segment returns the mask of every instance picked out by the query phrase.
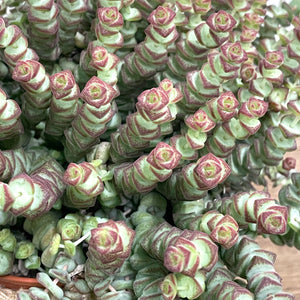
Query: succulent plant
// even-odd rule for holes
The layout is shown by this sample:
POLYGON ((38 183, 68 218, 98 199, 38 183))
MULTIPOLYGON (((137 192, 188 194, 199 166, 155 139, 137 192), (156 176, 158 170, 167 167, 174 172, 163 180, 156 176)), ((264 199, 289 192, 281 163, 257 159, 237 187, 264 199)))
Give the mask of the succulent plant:
POLYGON ((295 170, 296 161, 289 153, 297 148, 296 140, 300 135, 300 1, 282 1, 276 6, 265 0, 188 0, 176 1, 154 0, 2 0, 0 7, 0 275, 34 276, 42 286, 18 291, 16 299, 99 299, 103 300, 256 299, 293 299, 293 295, 284 291, 279 275, 274 268, 275 254, 260 248, 254 238, 260 234, 279 245, 286 244, 300 249, 300 173, 295 170), (278 197, 269 195, 268 181, 281 188, 278 197))

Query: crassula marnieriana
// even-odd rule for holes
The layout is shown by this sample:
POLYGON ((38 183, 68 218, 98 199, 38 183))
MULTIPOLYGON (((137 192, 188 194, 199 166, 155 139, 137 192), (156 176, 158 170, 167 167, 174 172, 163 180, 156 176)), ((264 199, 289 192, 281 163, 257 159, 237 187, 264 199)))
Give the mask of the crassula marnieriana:
POLYGON ((247 55, 239 42, 232 43, 230 42, 225 42, 220 48, 220 50, 214 49, 208 53, 207 60, 201 67, 200 71, 198 70, 191 71, 186 74, 186 82, 181 84, 181 89, 184 96, 183 100, 179 105, 184 109, 190 111, 206 103, 207 99, 219 96, 219 88, 221 84, 229 80, 232 80, 238 77, 238 72, 242 63, 247 60, 247 55))
POLYGON ((23 103, 22 110, 25 117, 31 126, 33 126, 37 124, 41 121, 46 119, 46 111, 50 104, 51 98, 50 81, 49 76, 46 71, 43 65, 39 62, 35 60, 19 60, 16 64, 13 71, 12 77, 15 81, 19 82, 26 92, 22 95, 23 99, 23 103))
MULTIPOLYGON (((185 124, 187 125, 187 129, 183 128, 181 135, 174 135, 170 138, 170 142, 182 155, 182 159, 191 160, 198 158, 198 149, 202 149, 204 147, 207 140, 207 135, 213 130, 217 123, 221 124, 222 121, 224 125, 229 121, 238 113, 239 102, 238 101, 232 92, 224 92, 218 97, 207 101, 205 106, 201 106, 193 115, 187 115, 185 118, 185 124)), ((211 137, 207 144, 211 143, 211 137)))
POLYGON ((204 292, 205 288, 205 277, 204 272, 199 271, 195 276, 191 277, 183 274, 177 273, 171 273, 166 276, 160 284, 159 287, 162 292, 163 299, 170 300, 176 299, 176 295, 178 297, 189 299, 196 299, 204 292))
POLYGON ((161 141, 148 155, 144 155, 142 156, 131 164, 126 163, 122 164, 114 169, 114 176, 117 186, 122 189, 124 193, 132 194, 138 192, 142 193, 151 191, 155 188, 158 182, 162 182, 171 176, 173 168, 176 168, 180 161, 181 155, 175 148, 161 141))
POLYGON ((62 195, 65 189, 65 185, 62 180, 63 172, 62 166, 55 160, 51 159, 46 162, 36 169, 29 175, 25 173, 21 173, 11 178, 8 184, 1 182, 1 189, 3 202, 2 203, 2 209, 5 211, 10 211, 15 215, 22 215, 28 218, 34 218, 50 210, 55 203, 62 195))
POLYGON ((270 51, 266 52, 266 54, 264 60, 261 60, 259 65, 260 71, 263 77, 265 78, 274 85, 277 86, 281 86, 283 81, 283 77, 284 77, 283 73, 279 68, 282 64, 284 60, 284 56, 282 52, 279 50, 275 51, 270 51))
POLYGON ((86 84, 79 96, 85 101, 80 108, 78 113, 72 122, 70 127, 65 130, 64 134, 66 138, 64 153, 69 161, 83 157, 89 148, 97 143, 97 138, 107 130, 107 123, 112 119, 116 112, 111 103, 114 98, 117 94, 113 87, 109 84, 103 81, 94 75, 86 84))
POLYGON ((221 256, 228 268, 240 277, 247 279, 247 288, 254 293, 256 299, 276 299, 277 296, 286 299, 295 299, 291 294, 282 291, 282 286, 280 277, 274 268, 274 263, 276 256, 274 253, 261 249, 259 245, 254 240, 247 236, 242 236, 234 246, 227 250, 223 249, 221 256), (261 268, 265 265, 265 269, 261 268))
POLYGON ((183 79, 187 71, 188 72, 197 69, 205 59, 210 49, 217 48, 229 39, 230 33, 237 24, 236 20, 228 13, 223 10, 221 10, 216 13, 212 13, 207 20, 202 22, 194 28, 188 31, 185 37, 176 42, 177 49, 176 54, 171 55, 168 63, 169 73, 183 79))
POLYGON ((234 300, 254 300, 254 294, 249 291, 246 287, 240 285, 234 280, 235 274, 227 269, 225 265, 219 260, 217 264, 213 268, 207 275, 206 288, 204 295, 203 293, 203 298, 212 299, 224 299, 227 297, 234 300))
POLYGON ((45 129, 46 134, 60 138, 64 135, 64 130, 68 128, 73 120, 77 114, 79 109, 79 103, 78 99, 80 94, 79 88, 75 81, 75 78, 70 70, 66 70, 57 73, 50 76, 50 87, 53 95, 49 110, 49 116, 46 122, 45 129))
MULTIPOLYGON (((134 0, 126 1, 114 1, 113 4, 109 1, 99 0, 97 3, 97 8, 116 8, 120 13, 123 19, 123 26, 120 30, 121 35, 123 40, 122 47, 117 52, 120 57, 123 57, 131 51, 137 43, 135 36, 137 29, 137 22, 142 18, 142 14, 140 10, 135 6, 137 5, 134 0)), ((119 37, 117 29, 112 31, 114 31, 111 37, 114 37, 115 34, 119 37)), ((117 22, 112 22, 115 23, 117 28, 117 22)))
POLYGON ((94 206, 97 196, 101 194, 104 189, 104 185, 102 180, 96 168, 93 164, 86 162, 79 163, 81 164, 69 163, 68 167, 63 176, 63 180, 67 186, 65 195, 63 199, 64 205, 73 207, 82 208, 86 208, 94 206))
POLYGON ((57 3, 60 12, 58 17, 59 17, 59 44, 60 49, 63 54, 67 54, 71 53, 75 45, 78 46, 83 46, 79 43, 79 39, 76 39, 76 33, 80 31, 82 25, 81 25, 84 19, 84 16, 88 9, 88 5, 86 1, 82 0, 69 1, 63 0, 58 0, 57 3))
POLYGON ((60 48, 58 43, 58 39, 59 21, 57 17, 59 12, 58 4, 51 0, 47 0, 41 5, 40 1, 27 0, 28 6, 28 20, 30 24, 31 31, 30 34, 31 42, 33 46, 36 50, 39 56, 43 59, 49 59, 55 61, 59 57, 60 53, 60 48), (51 48, 51 53, 46 53, 50 50, 51 48))
POLYGON ((209 117, 206 113, 206 112, 200 109, 190 116, 185 119, 185 124, 186 124, 188 128, 187 132, 185 136, 187 140, 187 141, 192 149, 200 149, 204 147, 204 144, 207 138, 207 136, 206 132, 208 132, 214 128, 215 126, 215 122, 211 119, 209 117))
POLYGON ((98 23, 95 27, 95 32, 97 39, 97 43, 101 46, 106 48, 110 52, 114 52, 123 46, 124 39, 120 31, 122 29, 124 22, 122 14, 119 11, 117 7, 102 7, 97 9, 97 13, 98 23))
POLYGON ((159 185, 159 189, 163 194, 167 194, 172 195, 172 199, 185 200, 196 200, 202 198, 207 194, 207 190, 212 189, 222 182, 228 177, 230 173, 230 169, 226 162, 222 159, 217 157, 211 153, 208 153, 200 158, 195 162, 184 166, 180 171, 174 172, 170 179, 163 183, 159 185))
POLYGON ((24 129, 21 121, 20 118, 21 113, 21 109, 16 101, 7 98, 5 91, 0 88, 0 130, 1 128, 0 140, 5 140, 10 139, 16 136, 18 136, 24 132, 24 129))
POLYGON ((145 251, 151 256, 159 259, 169 271, 176 273, 181 273, 188 276, 194 276, 199 269, 210 270, 216 262, 217 254, 217 247, 211 240, 208 235, 202 232, 198 231, 181 230, 166 223, 162 223, 150 229, 142 240, 141 244, 145 251))
POLYGON ((23 226, 24 226, 24 230, 30 234, 33 235, 33 242, 38 250, 45 250, 45 249, 49 244, 53 236, 56 232, 56 229, 57 223, 60 217, 60 213, 58 212, 50 211, 46 213, 33 219, 26 219, 23 226))
POLYGON ((228 214, 224 215, 217 211, 212 209, 208 211, 207 207, 211 206, 210 201, 206 201, 204 198, 201 202, 197 200, 193 201, 179 201, 173 205, 173 218, 175 225, 181 229, 198 230, 207 233, 214 242, 218 243, 225 248, 229 248, 233 246, 237 241, 239 234, 239 227, 235 219, 228 214))
POLYGON ((160 70, 164 69, 168 59, 168 51, 167 47, 177 39, 179 35, 174 24, 175 12, 167 7, 159 6, 151 12, 147 19, 150 24, 145 30, 145 32, 147 39, 136 46, 134 51, 126 55, 124 59, 125 63, 122 67, 121 73, 123 82, 126 84, 152 76, 160 70), (152 45, 155 44, 155 51, 152 50, 152 45))
POLYGON ((172 127, 171 122, 175 119, 177 111, 176 104, 182 97, 181 92, 173 86, 172 82, 168 79, 165 79, 160 82, 159 87, 144 91, 138 96, 138 100, 135 106, 137 111, 131 114, 126 117, 126 123, 121 125, 118 131, 111 134, 112 146, 110 155, 115 162, 121 161, 128 157, 138 157, 142 150, 147 149, 150 145, 151 140, 159 138, 172 132, 172 127))
POLYGON ((86 50, 83 51, 80 56, 80 62, 78 66, 76 71, 79 83, 85 84, 89 80, 91 76, 96 76, 107 83, 113 86, 117 90, 116 84, 118 80, 118 69, 121 61, 118 56, 114 54, 109 52, 106 48, 101 46, 97 44, 97 41, 91 41, 88 45, 86 50), (80 74, 83 72, 87 73, 84 75, 80 74))
POLYGON ((39 58, 36 52, 32 48, 28 47, 28 38, 24 35, 19 27, 15 25, 11 25, 7 26, 5 24, 5 20, 0 16, 0 48, 4 48, 4 53, 6 61, 11 68, 13 69, 18 61, 19 60, 23 60, 27 59, 34 60, 38 60, 39 58))
POLYGON ((271 199, 269 193, 256 191, 254 192, 235 193, 232 197, 224 198, 220 201, 220 211, 234 216, 235 220, 242 225, 245 225, 249 223, 257 223, 257 230, 259 233, 280 234, 285 234, 287 227, 288 210, 287 207, 277 204, 274 199, 271 199))
POLYGON ((15 273, 25 276, 34 273, 44 288, 32 287, 17 293, 20 299, 72 299, 95 298, 103 300, 138 300, 220 299, 249 300, 293 299, 291 295, 282 290, 281 280, 273 268, 274 254, 260 249, 249 237, 263 234, 277 244, 300 248, 299 174, 294 171, 295 161, 286 158, 286 153, 297 148, 295 139, 300 136, 300 19, 298 2, 271 4, 265 0, 188 0, 176 1, 154 0, 35 0, 19 1, 5 0, 0 3, 0 146, 0 253, 2 264, 0 274, 15 273), (267 179, 276 185, 282 184, 278 202, 268 194, 267 179), (256 185, 264 185, 264 192, 256 192, 256 185))
POLYGON ((254 97, 250 97, 247 101, 242 103, 238 111, 237 116, 232 118, 215 129, 214 134, 208 141, 207 145, 211 152, 220 157, 225 157, 229 155, 235 147, 236 143, 236 139, 242 140, 247 138, 251 135, 255 134, 259 129, 261 125, 259 118, 263 117, 267 111, 268 103, 264 101, 254 97))
POLYGON ((131 257, 130 261, 134 269, 137 269, 137 276, 133 283, 133 287, 137 297, 163 297, 163 299, 175 299, 179 296, 189 299, 195 299, 203 293, 205 288, 205 271, 198 265, 193 267, 193 261, 201 262, 195 258, 199 255, 206 253, 202 258, 202 263, 214 264, 210 255, 206 256, 209 253, 214 256, 214 249, 215 245, 210 243, 207 235, 200 236, 189 239, 188 234, 189 231, 183 231, 165 222, 161 223, 160 219, 145 212, 139 211, 134 213, 133 222, 136 226, 136 239, 141 239, 143 243, 137 244, 134 248, 134 253, 131 257), (182 251, 186 256, 182 255, 174 256, 172 262, 168 260, 175 250, 168 247, 178 239, 182 240, 180 244, 176 244, 178 247, 178 251, 182 251), (183 266, 183 272, 178 273, 177 271, 169 273, 171 268, 179 268, 183 266), (198 246, 199 254, 194 253, 195 248, 188 245, 198 246), (208 247, 207 251, 201 252, 201 247, 205 248, 208 247), (170 253, 165 252, 165 259, 164 256, 164 251, 168 251, 169 248, 170 253), (184 235, 186 239, 181 239, 184 235), (184 288, 187 284, 188 288, 184 288), (183 262, 184 258, 187 261, 183 262), (189 275, 184 274, 189 272, 189 275))
POLYGON ((124 263, 129 256, 131 251, 131 247, 135 234, 134 230, 130 228, 122 221, 118 221, 108 220, 107 222, 99 223, 97 228, 91 229, 91 237, 89 241, 89 246, 87 255, 88 259, 86 265, 86 272, 85 276, 90 288, 94 289, 100 279, 104 280, 115 273, 124 263))

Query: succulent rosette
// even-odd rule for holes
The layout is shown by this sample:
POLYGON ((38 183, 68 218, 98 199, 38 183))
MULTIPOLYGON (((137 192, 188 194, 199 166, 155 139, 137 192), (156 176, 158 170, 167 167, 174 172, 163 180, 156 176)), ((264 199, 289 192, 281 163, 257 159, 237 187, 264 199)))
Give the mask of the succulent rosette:
POLYGON ((26 91, 23 95, 23 103, 22 107, 23 113, 27 120, 30 124, 35 125, 46 118, 46 111, 50 104, 51 98, 50 81, 49 76, 46 71, 43 65, 37 61, 33 60, 27 60, 21 61, 20 59, 17 63, 13 71, 12 77, 15 81, 19 82, 26 91))
POLYGON ((85 102, 80 108, 78 113, 72 122, 71 127, 65 130, 66 143, 65 154, 68 160, 72 161, 73 157, 82 157, 90 147, 97 143, 97 138, 107 130, 107 123, 111 121, 116 112, 111 102, 117 94, 113 87, 97 77, 93 76, 86 84, 80 95, 85 102), (79 146, 77 151, 72 151, 74 146, 75 145, 79 146))
POLYGON ((73 219, 66 216, 66 217, 59 220, 57 224, 57 230, 58 232, 61 236, 62 241, 72 240, 74 241, 80 238, 82 230, 80 224, 73 219))
POLYGON ((138 80, 152 76, 159 70, 163 70, 168 59, 168 51, 167 47, 174 42, 178 38, 179 34, 176 29, 174 21, 176 14, 170 7, 159 6, 151 12, 147 19, 150 24, 144 31, 147 37, 147 38, 136 46, 134 51, 125 56, 124 61, 127 63, 122 66, 121 76, 124 84, 131 84, 138 80), (156 44, 154 52, 151 45, 156 44))
POLYGON ((221 10, 216 13, 211 14, 208 18, 206 22, 210 28, 212 30, 215 32, 230 32, 235 27, 237 23, 235 19, 229 14, 225 11, 221 10))
POLYGON ((223 66, 225 70, 227 69, 229 70, 238 69, 237 65, 243 63, 247 60, 247 55, 246 53, 239 42, 232 43, 228 42, 220 47, 221 51, 222 58, 220 59, 224 59, 224 64, 223 66), (237 66, 233 66, 232 64, 234 64, 237 66), (231 65, 232 66, 228 65, 231 63, 231 65))
POLYGON ((159 83, 159 87, 160 87, 166 92, 169 99, 169 103, 174 104, 178 102, 183 98, 182 94, 178 88, 176 88, 171 80, 167 78, 165 78, 159 83))
POLYGON ((68 206, 80 208, 84 208, 91 207, 95 205, 96 197, 101 194, 104 190, 104 185, 102 180, 93 164, 86 162, 79 163, 81 164, 70 163, 64 174, 63 179, 64 183, 67 185, 66 190, 66 194, 64 198, 64 204, 68 206))
POLYGON ((173 211, 173 215, 174 221, 177 226, 182 229, 197 230, 207 233, 213 241, 219 244, 223 247, 227 249, 231 247, 236 243, 239 236, 239 227, 237 223, 234 218, 229 215, 224 215, 220 213, 216 210, 211 210, 207 211, 206 207, 212 204, 211 203, 203 201, 201 205, 199 205, 199 201, 181 201, 177 203, 174 207, 173 211))
POLYGON ((238 231, 239 231, 239 227, 237 223, 234 218, 229 215, 223 215, 218 213, 218 211, 211 210, 203 215, 201 218, 201 222, 200 227, 201 231, 205 232, 209 235, 212 240, 218 243, 227 249, 231 248, 237 241, 239 236, 238 231))
POLYGON ((246 84, 253 80, 257 78, 257 71, 255 65, 250 63, 243 63, 240 70, 240 74, 241 78, 245 84, 246 84))
POLYGON ((136 105, 137 110, 141 116, 155 123, 160 123, 160 119, 162 121, 168 120, 169 122, 172 117, 170 111, 168 107, 169 100, 166 93, 162 89, 158 88, 154 88, 143 92, 138 96, 138 101, 136 105))
POLYGON ((207 146, 214 154, 224 158, 228 156, 234 150, 235 146, 235 139, 241 140, 245 139, 254 134, 260 129, 261 125, 259 118, 263 117, 266 113, 268 108, 268 103, 255 97, 250 97, 247 101, 243 102, 240 107, 238 112, 237 117, 232 117, 229 121, 225 122, 220 126, 216 128, 215 133, 208 141, 207 146))
POLYGON ((97 10, 97 16, 99 21, 102 25, 102 30, 104 30, 108 33, 112 33, 121 29, 123 25, 123 19, 117 7, 102 7, 97 10))
POLYGON ((217 157, 211 153, 207 153, 195 162, 185 165, 180 171, 174 172, 170 179, 158 186, 159 191, 166 195, 171 195, 172 199, 183 200, 195 200, 203 198, 207 194, 207 190, 213 189, 219 184, 223 182, 230 174, 230 168, 226 162, 222 159, 217 157))
POLYGON ((230 80, 233 80, 238 77, 239 70, 241 66, 248 58, 246 53, 243 49, 240 42, 230 43, 232 42, 226 42, 220 46, 220 50, 214 49, 209 52, 207 56, 207 61, 202 65, 200 70, 196 70, 186 73, 186 83, 181 83, 180 85, 184 98, 180 105, 183 109, 188 111, 193 110, 197 107, 205 105, 207 100, 220 95, 219 89, 220 85, 230 80))
POLYGON ((165 79, 160 82, 159 87, 144 91, 137 97, 136 110, 138 111, 131 114, 126 117, 126 124, 122 124, 117 132, 116 132, 111 135, 112 143, 111 155, 113 160, 117 162, 124 160, 124 157, 138 157, 142 150, 146 149, 149 147, 151 140, 159 138, 172 132, 172 127, 170 123, 175 119, 177 111, 175 104, 181 99, 182 95, 178 89, 174 87, 171 81, 167 79, 165 79))
POLYGON ((207 234, 199 231, 180 230, 177 228, 172 226, 165 222, 156 226, 149 230, 141 242, 141 245, 147 253, 151 256, 159 259, 169 271, 193 277, 196 276, 197 272, 201 270, 210 270, 216 262, 217 256, 217 247, 211 240, 207 234))
POLYGON ((207 138, 207 134, 206 133, 210 131, 214 128, 215 124, 215 122, 211 119, 209 117, 204 110, 200 109, 194 114, 190 116, 189 116, 185 119, 185 123, 188 127, 187 133, 185 134, 185 138, 186 138, 189 144, 192 149, 200 149, 204 147, 204 144, 207 138))
POLYGON ((81 75, 82 70, 91 76, 96 75, 102 80, 109 84, 113 86, 117 83, 118 77, 118 68, 120 63, 120 59, 114 54, 109 52, 105 47, 98 45, 97 41, 91 41, 88 45, 87 50, 82 52, 80 56, 80 68, 77 68, 77 76, 79 81, 83 81, 85 85, 86 81, 84 80, 85 76, 82 80, 81 75))
POLYGON ((35 170, 29 175, 25 173, 21 173, 11 178, 8 184, 2 183, 2 192, 4 197, 3 210, 10 210, 15 216, 22 215, 30 219, 38 216, 50 210, 57 200, 62 196, 65 186, 62 181, 62 168, 60 164, 54 160, 51 159, 35 170))
POLYGON ((98 224, 98 227, 91 230, 91 237, 89 241, 89 246, 87 255, 88 259, 86 265, 86 276, 89 275, 88 282, 91 289, 97 289, 97 276, 103 280, 109 280, 107 284, 110 282, 109 276, 115 274, 124 263, 129 256, 131 251, 131 247, 135 234, 134 230, 130 228, 122 221, 117 221, 109 220, 106 222, 98 224))
POLYGON ((244 14, 244 20, 246 25, 252 28, 259 28, 262 23, 263 25, 264 20, 262 15, 260 15, 259 11, 255 12, 248 12, 244 14))
POLYGON ((287 207, 282 206, 277 204, 274 199, 269 198, 269 194, 265 192, 257 192, 242 193, 238 193, 233 196, 233 198, 224 198, 221 202, 220 210, 224 213, 227 213, 233 216, 238 223, 242 225, 246 225, 249 223, 257 223, 257 230, 259 233, 280 234, 284 234, 287 229, 287 224, 288 212, 287 207))
MULTIPOLYGON (((242 32, 240 38, 242 43, 249 43, 253 42, 256 38, 258 33, 258 30, 251 28, 250 28, 245 25, 243 25, 242 28, 242 32)), ((249 52, 248 53, 249 55, 249 52)))
POLYGON ((244 102, 241 106, 238 113, 238 117, 242 127, 247 130, 250 135, 252 135, 256 133, 260 127, 261 125, 260 121, 257 119, 263 117, 267 111, 268 105, 268 103, 262 100, 258 99, 254 97, 251 97, 248 101, 244 102))
POLYGON ((239 103, 235 96, 231 91, 227 92, 221 93, 219 97, 209 100, 206 104, 207 109, 211 117, 215 122, 218 121, 222 121, 224 122, 229 120, 236 115, 238 111, 239 103))
POLYGON ((28 47, 28 41, 26 37, 18 26, 14 25, 10 25, 6 27, 5 20, 0 16, 0 48, 4 48, 4 54, 6 61, 11 68, 14 68, 18 60, 23 60, 27 59, 34 60, 38 60, 39 58, 36 52, 32 49, 28 47))
POLYGON ((104 264, 115 261, 122 262, 129 256, 131 249, 131 245, 133 241, 134 235, 134 231, 130 228, 122 221, 114 221, 110 220, 103 223, 98 224, 98 227, 92 230, 91 231, 91 238, 89 242, 89 250, 91 254, 91 258, 100 259, 99 264, 103 263, 104 264))
POLYGON ((279 51, 270 51, 266 52, 265 59, 261 61, 260 62, 259 68, 260 72, 263 76, 265 78, 274 85, 279 86, 281 86, 283 82, 283 72, 278 68, 283 64, 284 58, 284 56, 282 52, 278 50, 279 51))
POLYGON ((169 299, 171 300, 175 299, 175 298, 177 294, 177 282, 176 275, 172 273, 171 273, 167 275, 160 284, 159 287, 162 292, 164 299, 169 300, 169 299))
MULTIPOLYGON (((213 129, 216 125, 219 120, 225 122, 232 119, 237 114, 238 110, 239 103, 238 101, 232 92, 224 92, 218 97, 210 100, 206 102, 206 105, 197 110, 194 114, 190 116, 185 118, 185 123, 188 127, 188 129, 184 136, 175 136, 171 137, 170 142, 183 155, 183 159, 188 160, 193 160, 198 158, 198 154, 195 150, 203 148, 207 139, 207 133, 213 129), (186 140, 188 143, 187 145, 186 140)), ((208 145, 211 143, 210 139, 208 145)))
MULTIPOLYGON (((197 185, 198 189, 202 190, 206 190, 211 189, 218 185, 218 184, 222 182, 229 176, 230 172, 230 168, 225 162, 225 161, 217 157, 210 153, 209 153, 198 160, 194 168, 193 167, 193 172, 194 176, 193 177, 197 185)), ((190 183, 189 177, 187 177, 189 173, 189 167, 183 169, 184 178, 186 182, 190 183)))
POLYGON ((181 158, 181 154, 174 148, 163 142, 160 142, 149 154, 141 157, 131 164, 122 164, 118 167, 114 169, 114 175, 117 186, 121 187, 125 193, 148 192, 155 188, 158 182, 162 182, 171 176, 173 169, 177 167, 181 158))
MULTIPOLYGON (((147 157, 147 161, 151 166, 150 168, 154 170, 156 169, 159 170, 171 170, 175 168, 177 166, 180 159, 181 155, 170 146, 162 142, 161 141, 147 157)), ((163 181, 166 178, 162 178, 163 181)))
MULTIPOLYGON (((198 69, 197 68, 207 55, 209 49, 217 48, 229 39, 230 33, 236 25, 237 23, 233 17, 222 9, 216 13, 212 13, 207 19, 206 22, 199 20, 200 24, 195 25, 192 29, 188 31, 186 37, 180 39, 176 44, 176 46, 179 51, 170 57, 168 64, 170 72, 170 76, 185 77, 186 72, 198 69)), ((211 2, 207 1, 205 4, 206 8, 210 8, 211 2)), ((200 1, 200 8, 203 4, 200 1)))
POLYGON ((109 104, 116 95, 116 92, 111 85, 108 84, 104 81, 95 76, 93 76, 86 85, 83 90, 82 90, 80 95, 82 99, 89 104, 95 106, 99 109, 101 105, 104 105, 109 104))
POLYGON ((240 40, 248 56, 255 59, 257 57, 258 53, 257 49, 253 46, 253 42, 257 39, 258 34, 260 30, 260 27, 264 21, 263 14, 259 10, 256 10, 245 13, 245 14, 241 13, 240 15, 242 23, 242 31, 240 36, 240 40))
POLYGON ((167 7, 159 6, 157 9, 152 12, 151 13, 147 19, 148 21, 152 26, 153 27, 149 27, 149 31, 153 28, 154 31, 158 31, 159 33, 163 33, 165 34, 165 36, 168 31, 170 32, 174 31, 172 27, 175 25, 171 25, 173 20, 175 16, 175 12, 168 8, 167 7), (167 31, 165 30, 168 29, 167 31), (166 31, 165 33, 163 32, 166 31))
POLYGON ((100 45, 105 47, 105 48, 110 50, 111 52, 115 52, 119 48, 123 47, 123 37, 120 31, 122 28, 124 23, 122 14, 119 11, 117 7, 102 7, 97 10, 98 23, 95 27, 95 33, 100 45))
POLYGON ((78 99, 80 93, 78 85, 76 84, 74 76, 70 70, 66 70, 57 73, 50 76, 50 86, 53 96, 50 106, 49 117, 46 123, 45 132, 52 135, 57 136, 62 136, 65 129, 69 127, 72 121, 78 113, 79 107, 79 103, 78 99))
MULTIPOLYGON (((112 35, 108 35, 108 38, 113 39, 114 36, 123 40, 122 47, 119 52, 119 56, 123 56, 130 52, 126 49, 131 49, 137 44, 135 37, 137 30, 137 26, 136 21, 138 21, 143 17, 139 9, 131 5, 135 2, 131 0, 129 1, 114 1, 112 4, 108 1, 98 1, 97 5, 98 9, 102 8, 103 10, 101 12, 104 16, 97 16, 100 21, 98 25, 101 23, 103 23, 105 29, 107 27, 108 32, 112 32, 112 35)), ((101 31, 101 28, 98 29, 101 31)))
POLYGON ((160 284, 160 289, 162 292, 163 297, 167 300, 171 300, 176 299, 176 295, 189 299, 195 299, 203 293, 205 289, 205 277, 204 272, 199 271, 194 277, 187 276, 179 273, 177 274, 172 273, 168 274, 160 284))
POLYGON ((164 257, 164 264, 167 269, 172 272, 181 273, 190 276, 194 276, 197 270, 201 268, 200 261, 200 257, 194 244, 183 238, 179 237, 178 238, 175 243, 167 247, 164 257), (187 256, 190 259, 186 259, 187 256))

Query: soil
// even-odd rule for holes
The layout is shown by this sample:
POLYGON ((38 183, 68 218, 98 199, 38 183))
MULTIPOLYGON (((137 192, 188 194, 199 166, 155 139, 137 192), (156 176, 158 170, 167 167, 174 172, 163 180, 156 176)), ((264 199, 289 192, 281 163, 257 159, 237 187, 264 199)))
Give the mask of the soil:
MULTIPOLYGON (((259 237, 257 240, 261 247, 264 249, 274 252, 277 256, 275 264, 275 268, 276 270, 282 278, 282 282, 284 291, 289 292, 295 295, 295 300, 300 300, 300 250, 298 250, 294 247, 282 246, 278 246, 272 243, 270 240, 259 237)), ((293 157, 297 159, 296 167, 296 171, 300 173, 300 139, 297 140, 298 149, 295 151, 287 153, 286 157, 287 156, 293 157)), ((272 188, 270 185, 270 190, 272 198, 278 199, 278 192, 280 189, 280 187, 272 188)))

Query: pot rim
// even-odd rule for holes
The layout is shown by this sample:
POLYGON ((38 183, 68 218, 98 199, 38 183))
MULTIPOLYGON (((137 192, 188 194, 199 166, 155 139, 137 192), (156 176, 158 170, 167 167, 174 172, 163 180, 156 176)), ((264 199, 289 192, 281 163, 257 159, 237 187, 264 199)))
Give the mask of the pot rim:
POLYGON ((0 276, 0 285, 4 288, 6 288, 14 290, 18 290, 22 288, 25 289, 27 289, 31 287, 37 287, 44 288, 37 280, 36 278, 30 277, 23 277, 11 275, 7 275, 3 276, 0 276))

